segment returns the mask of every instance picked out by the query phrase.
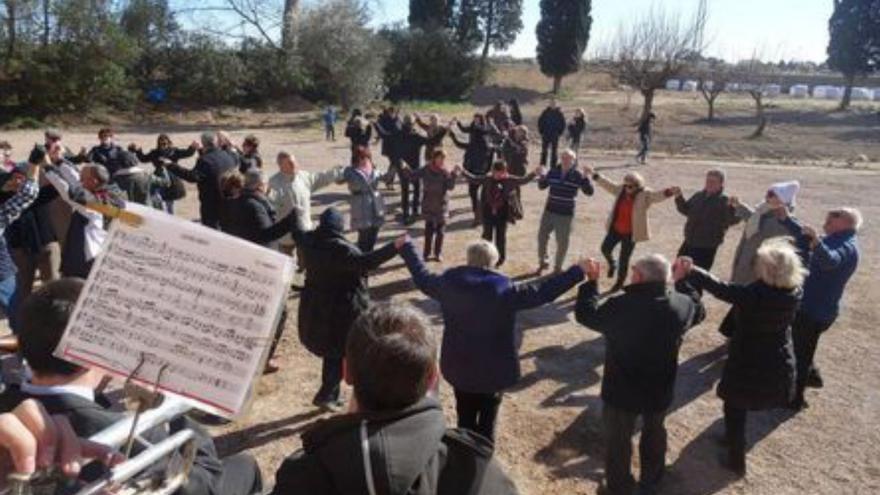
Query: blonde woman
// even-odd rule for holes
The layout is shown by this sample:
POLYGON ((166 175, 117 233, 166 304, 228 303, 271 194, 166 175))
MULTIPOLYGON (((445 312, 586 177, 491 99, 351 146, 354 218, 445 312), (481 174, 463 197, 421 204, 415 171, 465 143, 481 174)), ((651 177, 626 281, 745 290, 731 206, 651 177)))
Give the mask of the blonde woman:
POLYGON ((646 187, 644 178, 636 172, 626 173, 622 184, 616 183, 587 167, 587 172, 592 173, 593 179, 598 186, 617 197, 609 216, 607 226, 607 234, 601 246, 602 253, 608 263, 608 277, 611 278, 617 275, 617 280, 611 291, 616 292, 622 289, 627 277, 630 259, 637 243, 649 240, 651 235, 648 217, 648 210, 653 205, 668 199, 680 193, 680 188, 670 187, 656 192, 646 187), (621 246, 619 263, 613 258, 613 252, 619 243, 621 246))
POLYGON ((794 246, 788 238, 775 238, 765 242, 757 251, 754 264, 755 281, 747 285, 723 282, 709 273, 692 265, 692 260, 683 257, 689 269, 688 282, 699 289, 703 289, 722 301, 732 304, 731 315, 733 326, 728 349, 728 356, 717 391, 724 404, 724 415, 728 453, 725 466, 740 475, 745 475, 746 423, 747 412, 785 407, 791 403, 795 393, 795 361, 791 330, 802 296, 802 286, 807 273, 794 246))

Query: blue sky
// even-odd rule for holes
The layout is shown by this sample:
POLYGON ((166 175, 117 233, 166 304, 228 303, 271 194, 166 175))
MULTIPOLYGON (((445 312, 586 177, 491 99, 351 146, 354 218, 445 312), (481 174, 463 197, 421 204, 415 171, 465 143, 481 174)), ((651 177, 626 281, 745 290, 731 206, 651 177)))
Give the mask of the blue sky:
MULTIPOLYGON (((710 15, 708 33, 711 44, 708 49, 708 54, 731 60, 746 58, 757 52, 767 60, 791 59, 824 62, 828 39, 827 22, 832 10, 832 0, 709 0, 710 15)), ((594 48, 614 34, 621 22, 625 22, 653 5, 661 5, 670 12, 680 12, 685 15, 692 11, 697 0, 592 0, 593 25, 590 47, 594 48)), ((524 0, 524 29, 507 53, 519 57, 534 57, 536 42, 534 33, 539 17, 539 0, 524 0)), ((375 24, 405 20, 408 14, 409 0, 373 0, 375 24)))

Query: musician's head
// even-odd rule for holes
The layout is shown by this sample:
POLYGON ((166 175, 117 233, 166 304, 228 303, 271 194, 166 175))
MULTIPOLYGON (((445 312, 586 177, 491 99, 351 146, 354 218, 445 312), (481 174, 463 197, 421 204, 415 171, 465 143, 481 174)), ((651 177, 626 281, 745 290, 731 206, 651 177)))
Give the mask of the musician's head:
POLYGON ((86 386, 96 386, 104 374, 94 372, 56 357, 54 353, 72 314, 85 283, 82 279, 72 278, 63 278, 48 283, 31 294, 24 302, 20 310, 20 327, 18 335, 22 355, 27 362, 33 374, 32 382, 37 385, 60 385, 74 383, 86 386))
POLYGON ((415 310, 402 305, 376 304, 356 320, 347 339, 346 355, 344 361, 344 376, 347 383, 353 386, 355 400, 351 402, 354 411, 386 411, 403 409, 416 403, 435 387, 439 378, 437 363, 437 343, 434 335, 423 316, 415 310))

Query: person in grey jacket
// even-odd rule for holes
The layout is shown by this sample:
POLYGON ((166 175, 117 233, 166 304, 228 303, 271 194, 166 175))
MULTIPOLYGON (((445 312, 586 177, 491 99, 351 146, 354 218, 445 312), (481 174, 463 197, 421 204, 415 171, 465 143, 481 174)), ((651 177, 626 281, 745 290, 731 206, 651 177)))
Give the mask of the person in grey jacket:
POLYGON ((678 252, 678 256, 686 256, 691 258, 697 266, 706 270, 711 270, 719 246, 723 243, 726 232, 732 226, 740 222, 742 218, 736 215, 736 209, 731 205, 730 198, 724 194, 725 173, 717 168, 707 172, 704 189, 696 193, 686 200, 679 189, 675 199, 677 210, 687 218, 684 230, 684 240, 678 252))
POLYGON ((784 207, 791 214, 795 206, 796 195, 801 185, 796 181, 775 183, 768 189, 764 201, 753 209, 743 204, 735 197, 731 198, 731 203, 736 209, 736 215, 746 222, 742 237, 736 250, 731 278, 731 282, 744 285, 750 284, 756 280, 753 268, 753 260, 760 246, 768 239, 790 235, 787 228, 779 220, 779 210, 784 207))
POLYGON ((369 148, 359 147, 356 151, 356 162, 352 165, 345 168, 341 182, 347 184, 351 195, 349 200, 350 204, 351 228, 358 232, 357 246, 363 252, 369 252, 373 250, 378 237, 378 233, 384 223, 385 206, 382 195, 378 189, 379 183, 384 180, 387 173, 381 173, 375 168, 369 148))

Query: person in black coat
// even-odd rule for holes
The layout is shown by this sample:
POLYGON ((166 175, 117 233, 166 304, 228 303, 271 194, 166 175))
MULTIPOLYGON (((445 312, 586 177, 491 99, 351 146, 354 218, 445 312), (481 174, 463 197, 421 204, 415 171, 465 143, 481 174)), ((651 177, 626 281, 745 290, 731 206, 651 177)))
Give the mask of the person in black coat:
MULTIPOLYGON (((59 342, 85 283, 82 279, 65 278, 50 283, 36 291, 22 306, 23 330, 20 336, 21 351, 33 374, 32 379, 19 387, 10 387, 0 397, 0 412, 7 412, 25 400, 36 399, 52 414, 66 417, 78 437, 89 437, 125 418, 127 414, 104 408, 94 401, 94 391, 103 379, 103 373, 77 366, 55 357, 53 353, 59 342)), ((250 495, 262 492, 261 475, 255 460, 245 453, 220 460, 210 435, 200 427, 185 417, 171 421, 167 432, 164 426, 147 431, 142 435, 148 442, 155 443, 180 430, 190 429, 195 432, 197 446, 194 465, 187 484, 177 491, 177 495, 250 495)), ((84 481, 95 481, 107 472, 99 462, 84 467, 79 478, 84 481)), ((139 455, 140 449, 136 448, 134 453, 139 455)))
POLYGON ((166 165, 168 162, 177 163, 181 160, 194 156, 200 148, 200 144, 196 140, 186 148, 175 148, 168 134, 160 134, 157 139, 157 147, 145 154, 142 148, 133 143, 129 147, 129 151, 134 153, 141 163, 151 163, 154 168, 153 174, 156 185, 166 180, 170 183, 165 186, 152 186, 151 195, 157 194, 163 203, 165 211, 170 214, 174 214, 174 202, 183 199, 186 194, 186 189, 181 179, 177 176, 168 172, 166 165))
POLYGON ((278 470, 272 495, 314 494, 319 495, 370 494, 449 495, 512 495, 517 493, 516 488, 494 459, 492 443, 469 430, 446 428, 442 406, 432 393, 439 381, 437 365, 437 343, 428 324, 420 313, 403 305, 379 304, 367 311, 355 322, 347 340, 345 379, 353 387, 355 399, 350 412, 317 422, 303 434, 303 448, 285 460, 278 470))
MULTIPOLYGON (((403 164, 413 171, 421 170, 422 162, 423 148, 429 144, 430 140, 419 131, 412 116, 408 115, 404 118, 400 142, 400 156, 403 164)), ((409 174, 402 174, 400 178, 401 186, 401 205, 403 213, 403 222, 408 225, 414 222, 415 218, 419 216, 421 196, 421 182, 410 178, 409 174)))
POLYGON ((795 396, 795 359, 792 340, 792 327, 801 299, 806 271, 796 250, 785 238, 767 240, 758 250, 754 264, 757 281, 745 286, 723 282, 707 272, 695 267, 691 269, 687 282, 733 305, 729 318, 732 330, 728 347, 728 356, 717 391, 718 395, 724 402, 724 416, 729 455, 725 463, 728 468, 741 475, 745 474, 746 423, 747 411, 751 411, 788 407, 795 396))
POLYGON ((111 128, 102 128, 98 134, 100 143, 92 148, 87 156, 87 162, 104 166, 110 174, 111 183, 114 184, 126 193, 128 201, 146 205, 149 198, 150 178, 146 172, 138 166, 138 161, 134 154, 124 149, 114 142, 115 134, 111 128))
MULTIPOLYGON (((276 218, 276 212, 265 196, 265 183, 262 171, 256 168, 251 168, 243 175, 234 169, 227 172, 221 179, 221 190, 224 200, 221 210, 220 221, 220 230, 231 235, 265 247, 271 247, 274 242, 290 232, 297 212, 293 210, 284 218, 279 221, 276 218)), ((283 333, 288 316, 285 308, 280 319, 270 348, 265 373, 273 373, 279 370, 280 366, 274 355, 283 333)))
POLYGON ((548 154, 551 167, 555 167, 557 163, 557 156, 559 140, 566 130, 566 119, 561 109, 559 108, 555 99, 552 99, 548 107, 540 114, 538 122, 538 129, 542 139, 542 148, 540 162, 542 166, 548 165, 548 154))
POLYGON ((210 228, 217 229, 219 225, 220 210, 222 203, 222 198, 220 190, 220 177, 229 170, 237 168, 238 164, 232 154, 218 147, 217 135, 213 133, 204 133, 201 138, 202 144, 202 153, 193 169, 186 169, 175 163, 167 164, 169 171, 186 181, 197 184, 199 194, 201 223, 210 228))
MULTIPOLYGON (((601 269, 599 262, 589 260, 587 272, 588 282, 580 286, 575 312, 578 323, 605 335, 606 351, 602 385, 603 417, 606 441, 605 471, 607 489, 613 494, 633 494, 635 481, 631 473, 632 441, 636 420, 641 416, 643 424, 639 449, 641 470, 640 493, 652 493, 661 480, 665 469, 666 441, 665 416, 673 401, 678 365, 678 356, 683 336, 687 330, 699 324, 706 316, 698 292, 686 284, 678 286, 684 293, 671 290, 669 284, 671 276, 669 262, 660 255, 651 255, 636 262, 632 274, 632 282, 621 295, 610 298, 600 305, 598 285, 601 269)), ((675 267, 675 280, 684 278, 690 266, 680 260, 675 267)))
POLYGON ((400 140, 402 132, 402 122, 395 107, 390 106, 385 108, 373 125, 382 141, 381 150, 381 154, 389 159, 389 169, 386 178, 386 184, 389 189, 393 188, 395 176, 401 173, 400 140))
POLYGON ((518 126, 523 125, 523 117, 521 112, 520 105, 517 99, 510 99, 508 102, 510 118, 514 126, 518 126))
MULTIPOLYGON (((457 119, 453 119, 460 131, 469 135, 466 142, 460 140, 451 129, 449 133, 455 145, 465 151, 463 163, 464 169, 472 175, 484 175, 489 172, 492 162, 492 149, 490 145, 489 136, 491 130, 483 114, 476 113, 473 117, 471 124, 467 126, 462 125, 457 119)), ((482 223, 482 210, 480 206, 480 184, 472 182, 469 186, 469 194, 474 215, 474 227, 482 223)))
POLYGON ((366 118, 362 116, 359 109, 355 109, 352 113, 352 116, 346 124, 345 135, 351 142, 351 163, 354 163, 356 150, 361 146, 369 148, 370 142, 372 135, 373 127, 366 118))
MULTIPOLYGON (((25 300, 32 290, 38 269, 40 280, 44 284, 59 277, 61 249, 52 225, 50 203, 59 197, 57 191, 51 184, 46 183, 41 186, 37 198, 4 232, 9 250, 17 269, 16 276, 16 288, 18 300, 25 300)), ((0 199, 4 200, 11 196, 11 193, 2 193, 0 199)))
POLYGON ((395 256, 397 252, 392 242, 375 251, 365 253, 344 237, 344 217, 332 206, 322 213, 318 228, 307 233, 297 222, 292 228, 292 237, 304 254, 305 281, 299 305, 298 326, 300 341, 309 351, 323 359, 322 374, 322 385, 312 402, 317 406, 329 409, 340 409, 340 382, 342 378, 342 361, 345 354, 345 342, 352 324, 371 304, 367 282, 367 275, 395 256))
POLYGON ((583 109, 577 109, 572 120, 567 127, 569 143, 569 147, 576 152, 579 152, 583 135, 586 130, 586 114, 583 109))

